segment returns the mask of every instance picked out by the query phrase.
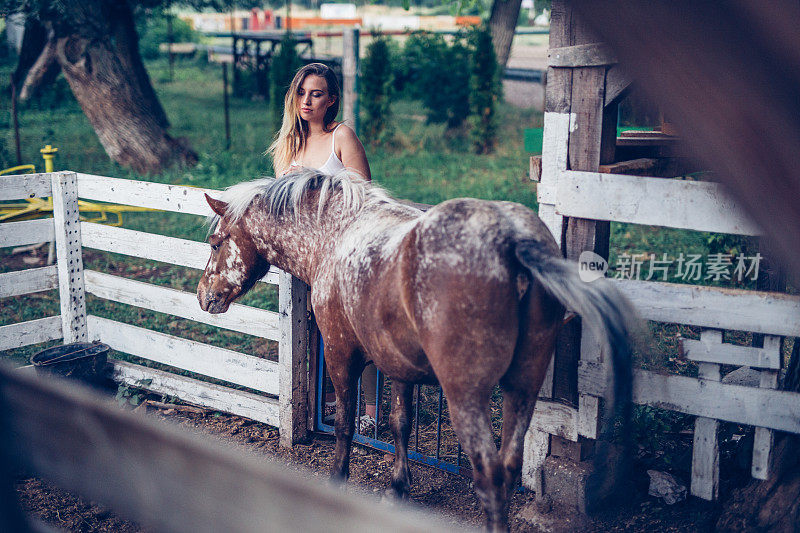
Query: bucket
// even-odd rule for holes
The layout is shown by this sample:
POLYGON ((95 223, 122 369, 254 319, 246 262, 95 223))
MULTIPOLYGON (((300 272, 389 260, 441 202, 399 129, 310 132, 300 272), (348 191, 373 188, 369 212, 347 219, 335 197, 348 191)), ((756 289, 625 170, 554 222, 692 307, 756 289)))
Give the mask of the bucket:
POLYGON ((107 359, 107 355, 110 349, 108 345, 96 341, 92 343, 74 343, 52 347, 34 354, 31 358, 31 362, 39 375, 53 375, 70 378, 93 384, 99 382, 102 378, 107 359))

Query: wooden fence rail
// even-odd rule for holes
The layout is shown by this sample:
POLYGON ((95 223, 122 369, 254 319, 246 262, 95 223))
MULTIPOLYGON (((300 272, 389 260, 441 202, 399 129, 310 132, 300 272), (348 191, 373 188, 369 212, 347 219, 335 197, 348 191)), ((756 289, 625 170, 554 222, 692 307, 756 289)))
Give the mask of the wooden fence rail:
POLYGON ((82 268, 81 249, 87 247, 202 270, 206 266, 210 248, 204 243, 88 222, 78 222, 77 198, 116 203, 198 216, 212 214, 203 195, 217 191, 188 187, 66 172, 3 177, 2 199, 13 200, 38 195, 54 195, 54 218, 0 224, 0 246, 13 246, 55 240, 58 251, 57 266, 0 274, 0 298, 59 288, 62 315, 0 327, 0 349, 9 349, 62 338, 67 342, 82 340, 101 340, 116 350, 182 371, 191 372, 230 384, 222 385, 138 365, 115 363, 114 376, 126 384, 177 396, 202 406, 256 419, 280 427, 282 444, 290 445, 305 437, 307 430, 307 336, 305 286, 274 268, 260 281, 279 286, 279 313, 234 303, 224 315, 212 315, 200 310, 195 294, 82 268), (87 314, 83 302, 87 292, 97 297, 279 342, 277 362, 87 314))

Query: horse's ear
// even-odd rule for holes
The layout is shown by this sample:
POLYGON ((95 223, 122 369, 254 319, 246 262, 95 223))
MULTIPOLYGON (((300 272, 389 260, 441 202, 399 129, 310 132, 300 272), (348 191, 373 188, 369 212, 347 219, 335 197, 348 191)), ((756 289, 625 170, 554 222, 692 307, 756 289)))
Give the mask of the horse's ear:
POLYGON ((227 204, 220 200, 215 199, 211 197, 207 194, 204 195, 209 205, 214 212, 221 217, 224 217, 227 209, 227 204))

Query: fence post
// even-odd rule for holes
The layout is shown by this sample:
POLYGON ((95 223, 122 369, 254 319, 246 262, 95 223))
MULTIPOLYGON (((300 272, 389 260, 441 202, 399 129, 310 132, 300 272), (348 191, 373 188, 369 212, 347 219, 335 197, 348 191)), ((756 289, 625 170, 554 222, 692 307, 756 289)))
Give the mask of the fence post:
MULTIPOLYGON (((719 440, 718 436, 719 420, 698 416, 695 420, 690 491, 692 495, 711 501, 716 500, 719 494, 719 440)), ((720 381, 720 364, 701 362, 698 366, 698 378, 713 381, 720 381)), ((717 344, 722 343, 722 330, 701 330, 701 341, 710 344, 717 344)))
POLYGON ((279 396, 280 446, 289 447, 305 439, 308 433, 308 350, 307 303, 307 286, 301 281, 287 273, 281 271, 279 287, 279 305, 281 336, 279 348, 279 396))
POLYGON ((359 132, 359 103, 358 94, 359 90, 358 83, 359 57, 359 45, 360 29, 357 25, 355 28, 348 28, 343 31, 343 106, 343 119, 352 127, 357 135, 359 132))
POLYGON ((77 175, 73 172, 60 172, 51 174, 56 253, 63 340, 65 344, 76 342, 87 342, 87 330, 84 277, 82 258, 82 249, 78 202, 77 175))

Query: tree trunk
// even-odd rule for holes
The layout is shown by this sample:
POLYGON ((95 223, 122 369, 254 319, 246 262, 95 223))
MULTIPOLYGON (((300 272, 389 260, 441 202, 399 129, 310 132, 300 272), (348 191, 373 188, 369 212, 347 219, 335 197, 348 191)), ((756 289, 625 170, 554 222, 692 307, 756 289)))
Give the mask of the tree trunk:
POLYGON ((501 69, 505 68, 509 57, 513 39, 520 12, 521 0, 494 0, 492 5, 489 25, 491 32, 498 63, 501 69))
POLYGON ((54 82, 60 71, 58 64, 53 60, 52 49, 48 50, 48 45, 52 43, 52 30, 49 30, 35 18, 27 17, 26 19, 22 46, 13 78, 15 81, 20 101, 24 101, 38 91, 54 82))
POLYGON ((92 40, 75 35, 59 38, 57 44, 57 57, 66 78, 76 98, 96 132, 109 157, 120 164, 142 173, 156 173, 176 160, 188 164, 196 162, 197 156, 192 150, 168 135, 161 121, 162 117, 146 104, 147 99, 136 80, 124 68, 109 40, 92 40))
POLYGON ((166 131, 169 125, 166 115, 155 93, 138 51, 138 36, 135 29, 132 9, 128 1, 88 0, 63 0, 64 8, 61 15, 48 21, 53 25, 55 36, 55 56, 78 102, 92 125, 109 157, 121 165, 142 173, 157 173, 172 163, 195 164, 198 156, 183 140, 172 138, 166 131))
MULTIPOLYGON (((751 480, 747 486, 734 492, 725 507, 717 523, 717 531, 764 531, 794 533, 800 532, 800 436, 782 433, 777 434, 773 448, 773 470, 769 478, 764 481, 751 480)), ((782 389, 800 392, 800 338, 796 338, 790 361, 784 379, 782 389)))
POLYGON ((127 3, 112 4, 113 10, 110 17, 115 22, 114 29, 114 40, 119 57, 124 69, 132 75, 142 90, 145 99, 142 103, 143 107, 149 108, 157 119, 160 126, 164 128, 170 127, 166 114, 157 97, 148 74, 142 60, 139 50, 139 38, 136 29, 133 12, 127 3))

